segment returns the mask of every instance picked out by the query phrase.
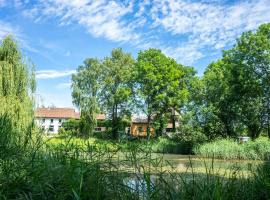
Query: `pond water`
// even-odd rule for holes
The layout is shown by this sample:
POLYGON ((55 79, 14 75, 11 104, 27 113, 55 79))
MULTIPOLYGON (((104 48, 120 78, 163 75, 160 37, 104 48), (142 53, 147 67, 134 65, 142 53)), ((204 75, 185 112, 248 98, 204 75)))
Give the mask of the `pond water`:
MULTIPOLYGON (((224 160, 218 159, 200 158, 196 156, 179 155, 171 154, 153 154, 152 157, 163 160, 162 164, 162 171, 164 171, 163 178, 170 183, 174 187, 179 188, 181 184, 176 184, 175 180, 184 178, 188 182, 194 179, 199 179, 207 177, 209 174, 214 178, 220 177, 221 179, 226 181, 227 178, 233 176, 241 178, 246 177, 252 176, 254 171, 262 161, 246 160, 224 160)), ((128 177, 123 180, 123 184, 129 187, 133 191, 134 191, 140 195, 145 196, 150 189, 160 181, 160 173, 153 170, 148 176, 149 177, 145 178, 145 174, 138 172, 128 177)))
MULTIPOLYGON (((157 170, 159 171, 164 171, 180 173, 182 172, 202 173, 206 173, 210 170, 216 174, 220 174, 223 176, 227 175, 232 172, 239 172, 246 176, 251 175, 252 173, 262 161, 246 160, 228 160, 207 158, 203 158, 192 155, 164 154, 152 153, 151 156, 142 154, 136 157, 136 164, 148 168, 153 172, 157 170)), ((124 155, 118 155, 121 160, 125 159, 129 160, 131 157, 127 158, 128 154, 124 155)))
POLYGON ((203 158, 192 155, 188 156, 188 155, 166 154, 156 154, 157 157, 162 157, 166 164, 168 161, 168 166, 171 166, 179 170, 176 171, 182 171, 187 170, 191 168, 196 171, 203 172, 210 168, 214 168, 215 171, 225 172, 226 171, 237 170, 246 173, 250 172, 252 170, 256 169, 257 166, 262 163, 262 161, 246 160, 227 160, 223 159, 203 158))

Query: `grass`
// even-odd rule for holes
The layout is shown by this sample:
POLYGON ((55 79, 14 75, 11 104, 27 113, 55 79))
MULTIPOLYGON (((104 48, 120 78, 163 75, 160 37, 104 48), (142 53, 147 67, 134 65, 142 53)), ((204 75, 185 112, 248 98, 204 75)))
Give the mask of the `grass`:
POLYGON ((52 147, 56 147, 60 145, 64 145, 70 143, 72 143, 85 148, 89 144, 94 145, 98 148, 107 149, 105 150, 112 151, 117 151, 115 150, 123 151, 127 151, 129 150, 129 146, 132 144, 138 145, 142 149, 148 150, 150 147, 152 152, 157 153, 161 153, 184 154, 190 154, 192 149, 190 144, 186 142, 179 141, 175 141, 167 138, 161 138, 148 140, 144 139, 132 141, 128 141, 126 140, 117 142, 113 140, 110 140, 100 139, 92 137, 85 139, 86 138, 71 137, 59 136, 55 136, 57 137, 48 138, 44 138, 47 140, 47 144, 52 147))
POLYGON ((220 171, 214 168, 214 161, 206 163, 202 162, 204 166, 204 172, 196 171, 192 159, 187 170, 181 173, 160 157, 153 156, 151 152, 140 149, 137 145, 129 145, 129 151, 124 153, 124 156, 120 160, 117 152, 108 151, 97 148, 90 143, 87 148, 70 143, 65 146, 60 144, 57 148, 45 148, 41 143, 37 143, 29 148, 25 148, 23 153, 17 152, 11 157, 1 160, 0 185, 0 198, 5 199, 120 199, 221 199, 264 199, 269 196, 267 183, 269 176, 263 171, 264 177, 253 171, 256 175, 245 177, 239 168, 235 168, 230 170, 220 171), (264 193, 256 193, 264 187, 264 193))
POLYGON ((142 147, 136 143, 127 143, 125 147, 126 151, 119 152, 119 148, 110 149, 99 144, 99 140, 90 140, 85 141, 73 139, 62 143, 57 140, 53 139, 50 145, 40 138, 31 136, 21 142, 23 140, 16 139, 20 133, 12 129, 12 126, 7 126, 9 120, 0 118, 0 199, 55 199, 59 200, 80 199, 155 199, 251 199, 270 199, 270 172, 269 174, 270 164, 266 162, 257 169, 250 169, 251 176, 246 176, 242 173, 241 168, 234 167, 229 170, 221 171, 215 167, 215 160, 213 159, 209 162, 202 161, 204 173, 196 170, 196 166, 192 159, 189 160, 188 169, 184 172, 179 172, 173 165, 162 158, 152 153, 152 148, 142 147))
POLYGON ((229 139, 224 139, 196 146, 194 149, 195 154, 200 156, 207 157, 213 157, 223 159, 243 159, 262 160, 266 160, 270 158, 270 141, 269 139, 265 137, 260 137, 262 138, 259 138, 254 141, 249 141, 245 143, 241 144, 229 139))

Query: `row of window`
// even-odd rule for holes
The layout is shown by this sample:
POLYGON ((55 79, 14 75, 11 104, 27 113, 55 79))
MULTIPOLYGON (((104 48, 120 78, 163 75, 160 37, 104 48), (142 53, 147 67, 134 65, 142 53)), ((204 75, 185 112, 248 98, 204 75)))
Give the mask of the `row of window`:
MULTIPOLYGON (((54 125, 50 125, 48 129, 49 132, 54 132, 55 128, 54 130, 54 125)), ((96 127, 95 130, 95 131, 100 132, 102 129, 100 127, 96 127)), ((43 124, 42 129, 43 130, 45 130, 45 126, 43 124)), ((58 129, 59 129, 63 126, 59 126, 58 129)))
MULTIPOLYGON (((54 130, 55 130, 53 125, 50 125, 48 131, 50 132, 54 132, 54 130)), ((45 130, 45 126, 42 126, 42 130, 45 130)), ((58 129, 59 129, 63 126, 59 126, 58 129)))
MULTIPOLYGON (((58 119, 58 122, 61 123, 62 123, 62 119, 58 119)), ((50 119, 50 122, 53 123, 54 121, 54 119, 50 119)), ((45 119, 43 117, 42 122, 43 123, 45 123, 45 119)))

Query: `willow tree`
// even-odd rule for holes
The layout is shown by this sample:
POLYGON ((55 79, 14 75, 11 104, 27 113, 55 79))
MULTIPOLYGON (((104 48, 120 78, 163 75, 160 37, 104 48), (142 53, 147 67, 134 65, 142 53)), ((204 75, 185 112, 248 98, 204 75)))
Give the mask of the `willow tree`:
POLYGON ((12 126, 18 130, 22 133, 32 127, 33 123, 33 104, 34 106, 33 97, 33 93, 35 89, 35 81, 34 74, 33 65, 27 64, 22 55, 15 41, 11 36, 7 36, 0 44, 0 109, 0 116, 7 115, 11 118, 12 126))

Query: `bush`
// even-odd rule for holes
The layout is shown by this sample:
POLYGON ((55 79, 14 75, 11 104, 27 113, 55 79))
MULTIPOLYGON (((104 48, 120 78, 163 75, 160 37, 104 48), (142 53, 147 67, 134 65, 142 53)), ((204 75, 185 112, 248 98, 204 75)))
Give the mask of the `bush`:
POLYGON ((245 143, 241 144, 231 139, 224 139, 218 140, 200 145, 197 145, 197 146, 193 148, 194 153, 201 156, 207 157, 211 157, 213 156, 217 158, 228 159, 253 159, 264 160, 269 158, 270 154, 270 141, 268 138, 262 137, 260 138, 259 138, 254 141, 249 141, 245 143))
POLYGON ((191 152, 191 144, 188 142, 183 141, 179 140, 173 140, 168 138, 160 137, 155 141, 153 141, 152 148, 153 152, 161 153, 165 153, 182 154, 190 154, 191 152))
POLYGON ((80 124, 81 126, 80 122, 81 124, 80 120, 70 119, 68 120, 64 122, 63 121, 62 127, 64 130, 66 135, 67 134, 77 136, 79 136, 80 132, 80 124))
POLYGON ((110 131, 106 131, 96 132, 96 130, 93 134, 94 137, 100 139, 102 139, 107 140, 105 139, 109 140, 107 139, 112 139, 112 135, 110 131))

